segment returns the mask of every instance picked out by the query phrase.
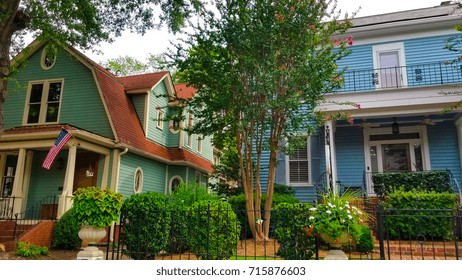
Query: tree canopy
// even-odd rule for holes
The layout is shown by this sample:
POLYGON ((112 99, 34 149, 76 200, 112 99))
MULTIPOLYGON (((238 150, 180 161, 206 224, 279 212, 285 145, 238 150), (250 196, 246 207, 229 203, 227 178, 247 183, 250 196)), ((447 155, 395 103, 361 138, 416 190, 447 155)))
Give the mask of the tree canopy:
POLYGON ((202 14, 190 37, 176 47, 176 52, 171 56, 175 62, 179 77, 198 89, 198 94, 188 103, 188 108, 195 118, 193 132, 206 135, 228 133, 235 136, 243 187, 245 192, 249 223, 255 238, 267 238, 269 229, 270 213, 278 153, 287 141, 301 134, 306 135, 313 130, 314 108, 322 101, 324 92, 330 92, 341 84, 343 69, 337 69, 337 61, 349 53, 347 48, 354 40, 344 34, 349 26, 348 17, 339 22, 340 12, 336 8, 336 1, 310 0, 222 0, 202 14), (265 216, 260 216, 262 190, 261 169, 267 169, 265 216), (265 150, 269 152, 269 166, 263 166, 262 155, 265 150))

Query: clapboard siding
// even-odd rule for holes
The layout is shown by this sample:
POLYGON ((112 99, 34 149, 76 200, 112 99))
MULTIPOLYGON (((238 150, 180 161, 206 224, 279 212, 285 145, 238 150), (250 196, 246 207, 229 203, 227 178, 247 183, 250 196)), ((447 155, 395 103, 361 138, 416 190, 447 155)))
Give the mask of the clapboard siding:
POLYGON ((128 197, 134 194, 134 180, 135 170, 139 167, 143 170, 143 185, 142 192, 151 192, 164 193, 165 189, 165 183, 166 165, 131 153, 129 153, 121 157, 121 164, 119 178, 118 192, 122 193, 124 197, 128 197))
POLYGON ((460 161, 456 130, 454 123, 449 121, 445 122, 439 123, 433 126, 428 126, 428 138, 430 154, 430 162, 432 170, 450 170, 460 185, 462 182, 462 178, 460 161))
POLYGON ((343 186, 358 186, 362 185, 363 181, 364 168, 365 164, 364 157, 364 145, 362 128, 357 126, 346 127, 337 127, 335 134, 336 161, 337 163, 337 177, 343 186))
POLYGON ((4 105, 5 127, 6 129, 23 125, 22 124, 23 113, 25 109, 28 85, 30 81, 37 81, 53 79, 62 79, 63 83, 61 104, 58 123, 66 123, 109 138, 114 138, 114 136, 93 75, 91 71, 79 61, 70 56, 66 51, 59 51, 55 65, 51 69, 44 71, 40 65, 41 49, 32 55, 25 65, 27 67, 20 67, 17 73, 13 74, 10 79, 8 87, 9 93, 6 101, 4 105))

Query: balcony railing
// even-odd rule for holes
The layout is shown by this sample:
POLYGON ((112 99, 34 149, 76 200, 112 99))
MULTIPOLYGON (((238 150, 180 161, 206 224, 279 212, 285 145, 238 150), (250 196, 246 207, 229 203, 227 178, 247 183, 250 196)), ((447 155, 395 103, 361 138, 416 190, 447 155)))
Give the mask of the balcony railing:
POLYGON ((451 84, 462 83, 462 62, 449 63, 446 61, 422 64, 417 64, 398 67, 374 69, 357 69, 344 71, 344 82, 342 87, 335 92, 349 92, 366 91, 382 89, 399 88, 451 84))

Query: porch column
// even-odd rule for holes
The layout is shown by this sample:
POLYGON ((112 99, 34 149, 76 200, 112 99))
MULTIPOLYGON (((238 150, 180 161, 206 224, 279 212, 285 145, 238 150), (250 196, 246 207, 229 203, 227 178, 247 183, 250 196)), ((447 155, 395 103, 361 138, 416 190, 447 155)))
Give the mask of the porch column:
POLYGON ((24 181, 24 175, 26 159, 26 149, 22 148, 19 151, 17 164, 16 166, 15 177, 12 190, 12 196, 15 197, 13 212, 14 214, 23 212, 25 203, 25 192, 23 183, 24 181))
POLYGON ((324 127, 325 125, 325 146, 326 168, 326 172, 328 176, 327 181, 327 187, 328 189, 332 188, 333 192, 337 194, 338 188, 337 183, 337 173, 336 156, 334 136, 334 132, 333 121, 330 120, 325 122, 324 127), (329 177, 333 181, 329 182, 329 177))
POLYGON ((62 194, 60 195, 58 209, 57 218, 59 219, 67 210, 71 208, 72 204, 73 182, 74 182, 75 166, 76 158, 77 146, 73 145, 69 147, 68 155, 68 159, 66 167, 66 171, 64 181, 62 194))

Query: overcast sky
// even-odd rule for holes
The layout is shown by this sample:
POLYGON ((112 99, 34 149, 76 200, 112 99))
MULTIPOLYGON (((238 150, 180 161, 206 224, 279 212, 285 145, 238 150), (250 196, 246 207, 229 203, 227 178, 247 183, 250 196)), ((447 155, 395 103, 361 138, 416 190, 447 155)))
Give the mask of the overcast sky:
MULTIPOLYGON (((111 44, 103 43, 99 49, 103 51, 105 55, 99 55, 92 53, 85 53, 91 58, 97 62, 101 62, 122 56, 127 56, 134 57, 141 61, 145 61, 149 54, 158 54, 167 50, 170 45, 169 40, 174 39, 173 35, 169 34, 165 29, 160 30, 154 30, 147 33, 143 36, 139 35, 126 33, 111 44)), ((338 0, 338 8, 342 10, 342 13, 348 12, 349 14, 359 10, 355 17, 360 17, 406 10, 438 6, 444 0, 338 0)))

